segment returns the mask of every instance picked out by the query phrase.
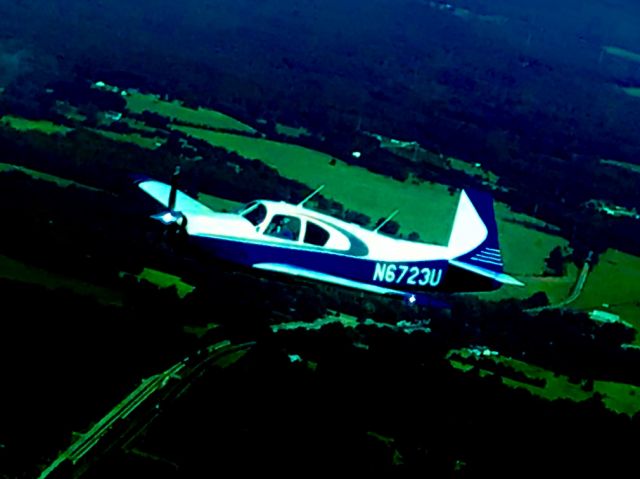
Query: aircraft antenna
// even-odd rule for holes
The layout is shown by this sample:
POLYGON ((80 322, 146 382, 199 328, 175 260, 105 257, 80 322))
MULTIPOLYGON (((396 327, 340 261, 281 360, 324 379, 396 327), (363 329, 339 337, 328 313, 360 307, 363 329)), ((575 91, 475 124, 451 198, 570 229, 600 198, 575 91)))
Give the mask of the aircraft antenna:
POLYGON ((326 185, 322 185, 319 187, 310 194, 300 202, 297 206, 300 207, 306 202, 322 190, 325 186, 326 185))
POLYGON ((374 229, 375 234, 376 233, 385 225, 397 215, 399 211, 399 209, 397 209, 391 213, 383 222, 374 229))

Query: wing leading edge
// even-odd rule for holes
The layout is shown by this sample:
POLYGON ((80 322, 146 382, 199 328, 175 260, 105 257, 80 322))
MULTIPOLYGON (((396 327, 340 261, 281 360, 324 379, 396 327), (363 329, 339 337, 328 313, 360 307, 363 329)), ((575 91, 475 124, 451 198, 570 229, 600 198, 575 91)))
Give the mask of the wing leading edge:
MULTIPOLYGON (((215 212, 203 204, 178 190, 176 193, 176 197, 174 210, 179 211, 187 216, 193 215, 196 216, 216 216, 215 212)), ((171 188, 169 184, 147 179, 138 182, 137 185, 147 194, 166 207, 168 205, 171 188)))

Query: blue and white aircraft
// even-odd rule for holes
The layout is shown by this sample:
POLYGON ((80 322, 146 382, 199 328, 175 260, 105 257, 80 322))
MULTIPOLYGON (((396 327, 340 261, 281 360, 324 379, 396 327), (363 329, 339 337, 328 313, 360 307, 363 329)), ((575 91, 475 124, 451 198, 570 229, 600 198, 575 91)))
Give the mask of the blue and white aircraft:
POLYGON ((177 189, 177 171, 171 185, 150 179, 138 179, 137 184, 143 191, 169 208, 152 217, 183 232, 190 244, 203 249, 216 258, 259 270, 280 273, 386 295, 398 296, 412 303, 433 304, 428 293, 486 291, 498 289, 503 284, 523 286, 520 281, 504 273, 492 200, 486 193, 462 190, 448 244, 444 246, 393 238, 372 230, 305 208, 304 203, 321 189, 317 190, 298 204, 261 200, 250 202, 234 213, 217 213, 177 189))

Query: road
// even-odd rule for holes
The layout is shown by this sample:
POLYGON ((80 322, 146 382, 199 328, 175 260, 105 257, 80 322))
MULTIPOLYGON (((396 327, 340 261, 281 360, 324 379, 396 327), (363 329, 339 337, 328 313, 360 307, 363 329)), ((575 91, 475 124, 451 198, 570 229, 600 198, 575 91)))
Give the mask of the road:
POLYGON ((525 311, 532 313, 536 313, 544 310, 559 309, 564 308, 576 301, 582 292, 590 271, 590 262, 592 254, 591 251, 579 274, 570 295, 562 301, 558 303, 546 306, 528 309, 525 311))
MULTIPOLYGON (((108 433, 118 427, 126 427, 127 418, 141 406, 149 401, 152 397, 157 400, 160 392, 166 391, 168 395, 178 396, 193 380, 203 374, 211 363, 222 356, 237 352, 254 344, 248 343, 240 345, 233 345, 228 341, 222 341, 199 351, 192 358, 188 357, 179 362, 162 372, 142 380, 140 385, 112 409, 87 432, 83 434, 67 449, 59 454, 57 458, 40 474, 39 479, 45 479, 63 468, 75 468, 90 452, 94 451, 108 433)), ((109 444, 101 444, 101 447, 109 447, 109 444)))

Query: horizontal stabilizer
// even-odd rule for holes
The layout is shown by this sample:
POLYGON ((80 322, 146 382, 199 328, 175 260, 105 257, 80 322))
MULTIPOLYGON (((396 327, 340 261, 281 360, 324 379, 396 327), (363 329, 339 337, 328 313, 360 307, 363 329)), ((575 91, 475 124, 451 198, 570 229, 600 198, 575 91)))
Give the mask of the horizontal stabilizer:
POLYGON ((460 268, 486 277, 491 278, 501 283, 510 285, 519 286, 524 286, 524 283, 521 282, 513 277, 501 272, 492 271, 492 270, 473 265, 461 261, 455 260, 449 260, 449 263, 452 265, 460 268))

